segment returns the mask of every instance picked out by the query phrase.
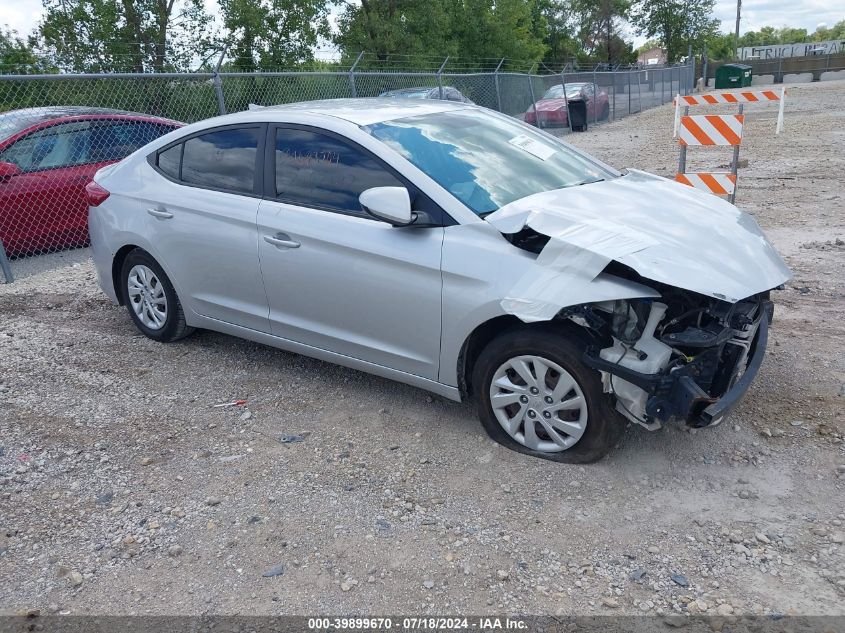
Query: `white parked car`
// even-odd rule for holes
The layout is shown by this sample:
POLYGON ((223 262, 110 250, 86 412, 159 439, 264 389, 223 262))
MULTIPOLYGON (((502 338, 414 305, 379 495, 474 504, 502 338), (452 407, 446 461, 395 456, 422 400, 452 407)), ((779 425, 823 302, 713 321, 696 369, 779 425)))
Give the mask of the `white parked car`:
POLYGON ((456 400, 475 398, 483 425, 494 439, 515 450, 558 461, 583 462, 598 459, 613 446, 628 419, 651 430, 671 420, 697 427, 717 425, 744 394, 762 362, 772 310, 769 292, 789 279, 789 271, 752 218, 721 199, 643 172, 621 173, 529 125, 472 105, 433 100, 362 99, 305 103, 251 110, 193 124, 160 138, 114 166, 100 170, 88 188, 92 250, 102 288, 111 299, 126 306, 139 331, 156 340, 170 343, 199 327, 219 331, 395 379, 456 400))

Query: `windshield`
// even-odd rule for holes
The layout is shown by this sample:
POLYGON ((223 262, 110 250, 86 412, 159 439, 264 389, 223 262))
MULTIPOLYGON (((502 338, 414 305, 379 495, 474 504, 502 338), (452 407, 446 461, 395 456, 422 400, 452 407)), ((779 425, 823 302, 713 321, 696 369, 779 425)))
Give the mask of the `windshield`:
POLYGON ((366 126, 364 130, 402 155, 477 214, 482 215, 492 212, 509 203, 533 194, 602 180, 616 175, 558 141, 535 131, 523 124, 486 113, 481 109, 467 108, 388 121, 366 126))
POLYGON ((416 98, 421 99, 427 97, 431 89, 426 88, 424 89, 398 90, 385 92, 380 96, 388 97, 411 98, 416 98))
MULTIPOLYGON (((574 99, 580 97, 580 93, 585 84, 581 83, 575 84, 566 84, 566 99, 574 99)), ((542 98, 547 99, 552 99, 563 98, 563 85, 557 84, 548 89, 542 98)))

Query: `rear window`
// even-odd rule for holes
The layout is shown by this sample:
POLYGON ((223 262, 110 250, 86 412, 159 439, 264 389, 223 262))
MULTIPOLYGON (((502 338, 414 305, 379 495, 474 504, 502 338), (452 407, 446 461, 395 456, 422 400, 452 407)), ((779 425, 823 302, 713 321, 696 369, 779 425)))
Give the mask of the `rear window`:
POLYGON ((255 186, 255 177, 260 131, 259 127, 219 129, 190 138, 183 143, 170 147, 157 153, 155 159, 155 167, 162 174, 185 184, 206 188, 241 193, 253 194, 255 186))
POLYGON ((160 171, 166 175, 174 179, 179 179, 179 175, 182 151, 182 143, 168 149, 158 154, 157 164, 160 171))
POLYGON ((252 193, 254 189, 255 165, 258 143, 258 129, 229 129, 209 133, 189 139, 184 145, 181 180, 186 183, 212 188, 248 193, 252 193))

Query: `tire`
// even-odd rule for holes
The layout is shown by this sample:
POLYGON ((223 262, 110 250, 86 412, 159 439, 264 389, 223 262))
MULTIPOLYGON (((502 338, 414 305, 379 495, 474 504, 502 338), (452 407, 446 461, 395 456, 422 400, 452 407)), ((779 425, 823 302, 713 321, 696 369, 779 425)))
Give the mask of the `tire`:
POLYGON ((534 327, 508 331, 496 338, 482 351, 473 368, 472 383, 480 420, 490 437, 507 448, 533 456, 565 463, 589 463, 604 457, 620 439, 626 423, 613 408, 611 398, 603 392, 599 373, 583 365, 580 360, 586 346, 576 334, 549 327, 534 327), (527 366, 533 379, 539 374, 537 364, 526 359, 540 359, 547 367, 545 385, 539 385, 543 392, 531 394, 529 381, 524 380, 512 367, 521 360, 527 366), (515 435, 504 428, 512 414, 515 422, 510 425, 515 435), (557 442, 548 429, 557 425, 557 442), (500 397, 496 408, 491 400, 494 393, 500 397), (499 386, 507 383, 520 388, 512 390, 499 386), (520 399, 503 408, 515 395, 520 399), (566 378, 572 379, 573 387, 568 388, 568 381, 560 382, 566 378), (553 410, 565 402, 567 406, 558 411, 553 410))
POLYGON ((600 120, 604 121, 608 119, 609 117, 610 112, 609 105, 605 104, 602 109, 601 113, 600 120))
POLYGON ((184 311, 173 286, 161 267, 150 254, 138 247, 129 253, 124 261, 121 272, 121 289, 124 303, 132 320, 140 332, 149 338, 159 342, 172 342, 190 335, 195 329, 186 324, 184 311))

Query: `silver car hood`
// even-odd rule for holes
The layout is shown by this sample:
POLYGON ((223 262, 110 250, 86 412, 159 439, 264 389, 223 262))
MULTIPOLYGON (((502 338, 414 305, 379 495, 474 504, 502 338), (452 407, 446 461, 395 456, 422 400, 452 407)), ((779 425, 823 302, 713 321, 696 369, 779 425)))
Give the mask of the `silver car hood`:
MULTIPOLYGON (((645 278, 731 302, 777 287, 791 278, 791 272, 766 237, 753 217, 718 197, 654 175, 632 170, 628 175, 600 182, 536 194, 508 204, 485 218, 502 233, 515 233, 527 226, 551 238, 538 257, 538 263, 555 267, 566 275, 565 259, 582 250, 596 256, 589 260, 595 268, 615 260, 630 267, 645 278)), ((601 270, 589 271, 595 278, 601 270)))

